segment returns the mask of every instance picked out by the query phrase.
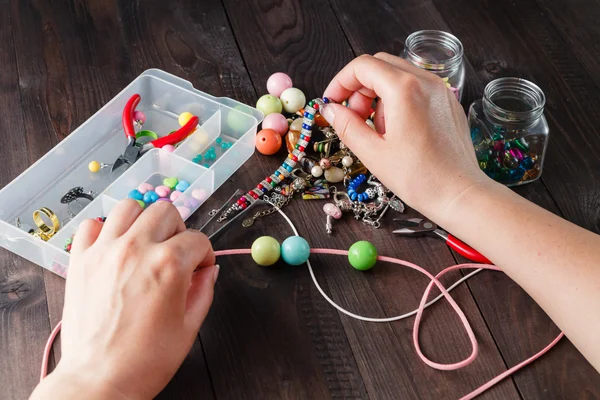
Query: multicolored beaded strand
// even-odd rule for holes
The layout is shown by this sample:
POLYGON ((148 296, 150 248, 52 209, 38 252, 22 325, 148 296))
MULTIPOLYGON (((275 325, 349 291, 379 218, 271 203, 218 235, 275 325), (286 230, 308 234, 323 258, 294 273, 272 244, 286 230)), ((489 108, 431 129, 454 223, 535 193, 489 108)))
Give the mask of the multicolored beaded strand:
POLYGON ((309 102, 304 109, 302 128, 300 137, 293 150, 282 164, 272 175, 267 177, 254 188, 244 195, 234 204, 221 214, 217 221, 222 222, 231 216, 245 209, 251 204, 269 192, 290 175, 295 168, 297 163, 305 156, 305 150, 310 142, 314 121, 314 117, 317 111, 326 104, 330 102, 327 97, 315 99, 309 102))

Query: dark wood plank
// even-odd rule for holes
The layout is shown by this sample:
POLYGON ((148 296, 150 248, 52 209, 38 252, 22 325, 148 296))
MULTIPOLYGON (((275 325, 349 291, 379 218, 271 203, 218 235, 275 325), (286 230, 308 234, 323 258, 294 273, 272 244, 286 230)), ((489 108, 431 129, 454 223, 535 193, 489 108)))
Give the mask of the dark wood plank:
MULTIPOLYGON (((340 1, 333 1, 341 23, 356 53, 372 53, 383 50, 396 54, 400 53, 404 39, 410 32, 420 29, 436 29, 449 30, 458 35, 465 45, 467 60, 467 85, 465 93, 465 105, 480 97, 486 83, 493 78, 506 75, 522 76, 528 73, 519 68, 523 63, 513 64, 514 59, 522 60, 520 49, 515 49, 516 37, 505 37, 505 41, 489 24, 501 18, 492 3, 481 6, 443 2, 418 2, 404 1, 392 7, 387 2, 357 3, 348 4, 340 1), (359 25, 367 27, 366 35, 353 28, 359 25), (485 47, 484 43, 495 43, 485 47), (375 20, 379 23, 367 23, 375 20)), ((510 366, 536 352, 553 338, 558 330, 547 328, 553 325, 543 311, 515 284, 506 277, 493 273, 483 273, 473 284, 469 284, 502 352, 504 360, 510 366), (520 329, 515 329, 515 324, 508 321, 524 320, 526 314, 527 324, 519 323, 520 329), (499 315, 512 317, 497 321, 499 315), (509 302, 500 302, 496 299, 509 299, 509 302), (541 338, 540 329, 545 333, 541 338), (513 296, 507 296, 508 290, 513 296), (514 345, 523 342, 522 346, 514 345)), ((536 398, 540 392, 551 393, 556 399, 566 395, 580 384, 595 379, 593 371, 571 345, 566 341, 547 360, 539 361, 533 366, 518 374, 517 382, 522 396, 536 398), (559 370, 555 367, 559 362, 583 372, 584 378, 570 376, 570 386, 566 387, 559 370)), ((541 182, 517 190, 520 194, 554 212, 559 213, 552 198, 541 182)), ((521 15, 522 2, 513 5, 510 15, 521 15)), ((578 182, 580 190, 593 190, 594 185, 590 182, 578 182)), ((548 94, 550 105, 562 97, 561 92, 548 94)), ((547 164, 544 180, 550 175, 557 175, 552 167, 547 164)), ((532 13, 527 20, 541 20, 532 13)), ((594 155, 581 160, 585 164, 594 155)), ((566 180, 572 180, 572 176, 562 176, 566 180)))
MULTIPOLYGON (((277 71, 289 72, 296 85, 312 96, 318 95, 337 71, 355 55, 350 51, 342 33, 333 22, 335 17, 321 2, 291 2, 282 4, 251 2, 242 5, 236 2, 225 1, 228 14, 254 85, 260 95, 269 75, 277 71)), ((458 396, 465 393, 465 387, 477 387, 473 375, 467 370, 443 374, 429 369, 416 356, 408 335, 412 322, 406 321, 392 325, 375 325, 354 321, 344 317, 342 322, 368 394, 377 398, 406 398, 448 396, 458 396)), ((317 265, 317 274, 322 281, 327 283, 334 298, 367 315, 381 315, 398 313, 417 303, 425 283, 414 274, 392 267, 381 267, 383 272, 372 282, 370 274, 363 275, 349 269, 344 259, 319 257, 317 265), (397 290, 401 281, 409 287, 414 286, 416 290, 397 290), (389 274, 396 277, 389 281, 389 274)), ((338 226, 339 233, 328 239, 323 233, 323 220, 319 219, 321 204, 310 202, 296 202, 288 208, 293 221, 302 221, 301 234, 308 238, 313 246, 345 248, 360 238, 367 238, 377 244, 383 254, 405 256, 436 271, 452 263, 451 255, 444 245, 435 241, 405 242, 390 238, 387 230, 374 231, 353 220, 338 226), (424 246, 425 254, 417 254, 413 246, 424 246), (308 214, 318 216, 304 223, 308 214)), ((468 355, 468 346, 456 319, 444 317, 444 326, 427 325, 421 341, 430 355, 446 361, 458 359, 459 354, 468 355), (455 346, 448 352, 444 351, 451 342, 455 346), (446 337, 441 332, 453 332, 446 337)), ((502 370, 503 364, 475 304, 464 287, 457 295, 478 332, 483 336, 482 347, 492 351, 472 366, 473 370, 485 370, 493 377, 494 368, 502 370)), ((519 397, 510 382, 501 386, 494 396, 498 398, 519 397)), ((433 309, 431 319, 449 316, 444 306, 433 309)), ((273 234, 266 229, 263 234, 273 234)))
MULTIPOLYGON (((3 399, 26 399, 38 381, 41 356, 47 336, 50 332, 47 316, 46 294, 44 289, 43 272, 38 266, 18 257, 4 249, 0 249, 0 394, 3 399)), ((6 2, 2 1, 0 6, 4 11, 0 15, 0 78, 0 130, 4 133, 0 150, 0 157, 2 164, 0 175, 0 188, 7 184, 29 165, 28 144, 34 148, 36 143, 28 143, 25 135, 23 113, 20 106, 21 99, 13 33, 14 24, 6 2)))

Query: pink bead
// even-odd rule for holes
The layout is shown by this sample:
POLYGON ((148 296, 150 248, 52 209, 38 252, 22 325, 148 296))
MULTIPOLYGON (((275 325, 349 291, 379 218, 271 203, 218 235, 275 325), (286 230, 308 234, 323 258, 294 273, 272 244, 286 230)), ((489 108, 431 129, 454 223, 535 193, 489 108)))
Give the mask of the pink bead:
POLYGON ((176 148, 172 145, 168 144, 162 147, 162 149, 168 152, 173 152, 175 149, 176 148))
POLYGON ((160 201, 167 202, 172 203, 170 202, 172 201, 167 198, 160 198, 156 201, 158 202, 160 201))
POLYGON ((191 210, 188 208, 183 206, 179 206, 178 205, 177 210, 182 218, 183 219, 185 220, 187 218, 191 215, 191 210))
POLYGON ((267 115, 264 119, 262 123, 262 129, 271 129, 283 136, 288 132, 288 123, 286 117, 279 113, 274 113, 267 115))
POLYGON ((145 114, 141 111, 135 111, 133 115, 133 117, 134 121, 138 121, 142 124, 144 124, 146 120, 146 118, 145 114))
POLYGON ((162 186, 158 186, 155 188, 155 192, 162 198, 167 198, 169 195, 171 191, 167 186, 161 185, 162 186))
POLYGON ((137 189, 141 194, 144 194, 150 190, 154 190, 154 186, 150 185, 150 184, 145 182, 145 183, 140 184, 137 189))
POLYGON ((182 193, 183 192, 177 191, 173 191, 170 196, 170 200, 173 202, 175 202, 179 197, 182 193))
POLYGON ((323 211, 328 215, 334 218, 335 219, 340 219, 342 215, 342 212, 339 207, 332 203, 328 203, 323 206, 323 211))
POLYGON ((192 192, 192 197, 200 201, 201 202, 207 199, 208 198, 208 194, 205 190, 201 189, 194 189, 192 192))
POLYGON ((267 81, 267 91, 272 95, 279 98, 282 92, 287 89, 293 87, 292 81, 290 77, 286 74, 281 72, 277 72, 270 76, 267 81))

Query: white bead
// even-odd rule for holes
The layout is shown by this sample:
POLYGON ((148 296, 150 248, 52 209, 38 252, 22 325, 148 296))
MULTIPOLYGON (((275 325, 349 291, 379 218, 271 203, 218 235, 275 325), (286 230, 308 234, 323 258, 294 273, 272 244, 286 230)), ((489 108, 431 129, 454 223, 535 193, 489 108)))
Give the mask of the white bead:
POLYGON ((353 163, 353 160, 351 156, 344 156, 342 159, 342 165, 346 167, 350 167, 353 163))
POLYGON ((306 103, 306 98, 302 91, 296 88, 290 88, 285 90, 284 90, 280 97, 281 102, 285 111, 289 113, 294 113, 298 111, 304 107, 306 103))
POLYGON ((366 120, 367 125, 373 129, 374 130, 376 130, 375 126, 373 121, 369 119, 366 120))
POLYGON ((326 180, 331 183, 338 183, 343 181, 345 175, 342 169, 341 169, 337 167, 331 167, 324 172, 326 180))
POLYGON ((316 165, 311 168, 311 174, 312 176, 317 178, 322 176, 323 174, 323 169, 318 165, 316 165))

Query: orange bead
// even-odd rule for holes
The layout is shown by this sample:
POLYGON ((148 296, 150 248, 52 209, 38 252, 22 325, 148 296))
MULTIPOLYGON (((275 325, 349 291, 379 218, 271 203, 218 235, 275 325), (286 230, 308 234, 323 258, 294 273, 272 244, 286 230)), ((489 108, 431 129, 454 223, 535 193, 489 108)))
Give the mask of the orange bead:
POLYGON ((318 112, 317 112, 314 117, 314 122, 320 127, 326 127, 330 126, 329 122, 318 112))
POLYGON ((272 155, 276 153, 280 149, 282 144, 282 140, 281 135, 274 130, 270 129, 264 129, 259 131, 257 135, 255 144, 257 149, 261 154, 268 155, 272 155))

